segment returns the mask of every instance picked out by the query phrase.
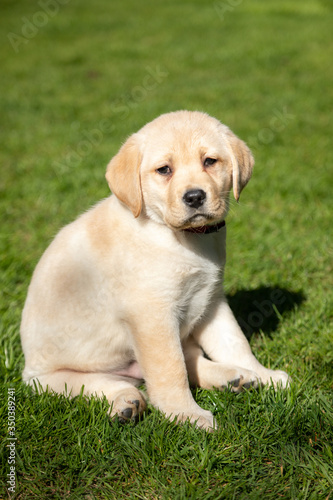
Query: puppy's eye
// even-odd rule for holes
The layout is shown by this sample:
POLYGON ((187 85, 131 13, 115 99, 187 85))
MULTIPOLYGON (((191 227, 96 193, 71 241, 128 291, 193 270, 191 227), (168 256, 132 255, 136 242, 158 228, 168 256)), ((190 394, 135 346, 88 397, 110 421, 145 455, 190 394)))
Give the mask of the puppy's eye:
POLYGON ((156 168, 156 172, 160 174, 160 175, 167 176, 171 174, 172 172, 171 168, 168 166, 165 166, 161 167, 157 169, 156 168))
POLYGON ((216 159, 212 158, 206 158, 204 162, 204 166, 207 167, 214 165, 217 161, 216 159))

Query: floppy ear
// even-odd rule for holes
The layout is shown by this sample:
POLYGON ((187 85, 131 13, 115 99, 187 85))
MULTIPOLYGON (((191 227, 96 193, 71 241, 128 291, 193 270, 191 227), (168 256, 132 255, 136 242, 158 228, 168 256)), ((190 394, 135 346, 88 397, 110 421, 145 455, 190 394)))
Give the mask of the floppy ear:
POLYGON ((132 135, 124 144, 116 155, 112 158, 107 167, 106 178, 112 192, 116 195, 119 200, 129 207, 135 217, 138 217, 142 208, 142 195, 140 177, 140 170, 141 156, 135 135, 132 135))
POLYGON ((234 196, 237 201, 239 200, 240 194, 243 189, 246 185, 250 179, 252 174, 254 163, 254 159, 250 150, 247 145, 228 129, 225 131, 227 139, 229 142, 233 171, 232 175, 233 179, 233 190, 234 196))

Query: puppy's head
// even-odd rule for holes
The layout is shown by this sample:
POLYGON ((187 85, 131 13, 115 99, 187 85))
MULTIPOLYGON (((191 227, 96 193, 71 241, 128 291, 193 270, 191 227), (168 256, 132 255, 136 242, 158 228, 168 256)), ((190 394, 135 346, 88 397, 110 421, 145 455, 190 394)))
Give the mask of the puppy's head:
POLYGON ((224 219, 228 210, 229 191, 233 189, 234 196, 238 201, 241 192, 251 177, 254 161, 251 153, 246 144, 237 137, 224 125, 214 118, 199 112, 179 111, 162 115, 146 125, 137 133, 131 136, 108 165, 106 176, 111 190, 122 202, 128 206, 136 218, 142 213, 160 223, 165 224, 175 230, 215 223, 224 219))

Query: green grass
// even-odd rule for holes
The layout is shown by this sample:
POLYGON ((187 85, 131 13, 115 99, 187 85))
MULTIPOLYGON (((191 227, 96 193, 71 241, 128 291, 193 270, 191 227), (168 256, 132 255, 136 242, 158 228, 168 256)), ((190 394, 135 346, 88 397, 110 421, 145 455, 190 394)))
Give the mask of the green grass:
POLYGON ((333 183, 332 116, 332 31, 333 9, 330 0, 281 1, 203 2, 196 0, 141 2, 126 0, 119 2, 76 0, 52 4, 57 13, 45 17, 39 3, 27 0, 1 1, 1 37, 2 75, 0 83, 1 133, 0 165, 1 267, 0 310, 1 454, 0 498, 8 498, 9 450, 7 389, 14 387, 16 400, 16 498, 93 499, 333 499, 333 304, 332 187, 333 183), (20 382, 24 362, 19 339, 20 317, 31 275, 39 257, 59 228, 109 193, 103 174, 107 163, 125 138, 159 113, 179 109, 202 109, 225 122, 252 147, 257 160, 254 175, 239 204, 233 204, 228 220, 228 261, 225 281, 230 303, 261 363, 287 370, 294 380, 289 391, 274 393, 270 388, 236 394, 198 390, 194 394, 198 403, 215 414, 221 428, 209 435, 188 425, 176 426, 151 407, 141 423, 125 426, 107 420, 107 402, 79 397, 71 401, 48 393, 38 396, 20 382), (20 35, 18 45, 12 45, 7 33, 20 35))

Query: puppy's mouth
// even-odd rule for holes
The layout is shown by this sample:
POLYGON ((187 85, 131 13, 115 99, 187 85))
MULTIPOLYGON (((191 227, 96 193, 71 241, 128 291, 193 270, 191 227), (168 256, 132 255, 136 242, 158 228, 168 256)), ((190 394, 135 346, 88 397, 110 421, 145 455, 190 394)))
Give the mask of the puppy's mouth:
POLYGON ((195 224, 199 223, 197 222, 201 222, 205 221, 207 222, 213 218, 209 215, 202 213, 197 213, 188 219, 188 223, 195 224))
POLYGON ((177 227, 174 229, 180 230, 193 229, 208 225, 215 224, 220 221, 220 219, 218 220, 214 217, 208 214, 201 213, 197 213, 185 220, 177 227))
POLYGON ((220 203, 210 210, 208 206, 193 210, 187 210, 187 214, 183 212, 180 217, 180 214, 174 213, 168 214, 164 219, 164 221, 168 227, 175 231, 191 230, 208 228, 219 225, 226 218, 228 211, 228 207, 227 203, 220 203))

